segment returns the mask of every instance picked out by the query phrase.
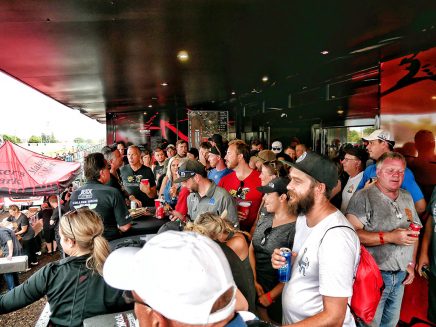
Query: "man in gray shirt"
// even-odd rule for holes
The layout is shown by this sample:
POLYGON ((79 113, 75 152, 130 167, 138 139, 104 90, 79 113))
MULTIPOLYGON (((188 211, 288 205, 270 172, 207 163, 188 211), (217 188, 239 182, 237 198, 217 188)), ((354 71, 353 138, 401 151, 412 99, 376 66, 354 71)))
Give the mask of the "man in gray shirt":
POLYGON ((373 256, 381 271, 385 286, 375 317, 370 326, 396 326, 399 319, 401 306, 404 290, 404 285, 412 284, 414 277, 415 260, 420 232, 409 230, 410 222, 420 223, 413 200, 409 192, 400 188, 403 181, 406 165, 405 159, 400 153, 389 152, 382 155, 379 159, 376 167, 377 181, 372 185, 355 193, 351 199, 347 209, 347 217, 358 233, 360 241, 373 256))
MULTIPOLYGON (((226 211, 225 217, 237 227, 239 226, 237 212, 235 202, 232 196, 224 189, 218 186, 212 181, 207 178, 207 173, 205 167, 199 162, 195 160, 185 159, 179 165, 178 173, 179 178, 175 180, 175 183, 180 183, 192 193, 187 198, 188 214, 191 220, 195 220, 200 213, 210 212, 221 215, 226 211)), ((173 217, 177 219, 181 217, 173 217)))

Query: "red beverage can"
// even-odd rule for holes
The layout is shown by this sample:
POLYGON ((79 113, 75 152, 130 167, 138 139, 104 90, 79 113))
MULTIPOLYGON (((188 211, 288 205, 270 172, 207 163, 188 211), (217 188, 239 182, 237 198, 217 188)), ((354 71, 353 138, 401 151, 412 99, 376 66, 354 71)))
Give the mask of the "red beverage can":
POLYGON ((164 207, 165 206, 161 205, 160 206, 156 208, 156 218, 161 219, 163 219, 165 215, 165 212, 164 207))
MULTIPOLYGON (((422 227, 422 225, 418 222, 411 222, 409 226, 409 229, 416 232, 419 232, 422 227)), ((415 235, 410 235, 408 236, 415 237, 420 237, 415 235)))

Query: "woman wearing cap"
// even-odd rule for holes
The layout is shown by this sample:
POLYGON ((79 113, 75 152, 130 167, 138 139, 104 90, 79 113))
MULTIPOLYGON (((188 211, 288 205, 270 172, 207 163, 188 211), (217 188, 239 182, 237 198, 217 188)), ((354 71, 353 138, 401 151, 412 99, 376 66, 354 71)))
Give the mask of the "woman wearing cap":
POLYGON ((247 240, 249 237, 249 233, 235 229, 232 223, 226 219, 210 212, 198 215, 194 222, 188 222, 184 229, 186 231, 193 231, 205 235, 231 249, 239 258, 238 262, 233 261, 234 256, 229 256, 226 250, 222 247, 231 267, 235 282, 247 301, 249 306, 249 311, 256 311, 255 302, 255 297, 253 277, 248 255, 249 251, 247 240))
MULTIPOLYGON (((267 161, 262 163, 261 169, 261 173, 259 177, 261 181, 261 186, 265 186, 272 180, 277 177, 285 177, 289 174, 285 167, 282 163, 276 160, 271 161, 267 161)), ((257 218, 252 227, 249 234, 253 235, 258 220, 261 215, 265 216, 266 215, 272 215, 268 213, 264 205, 265 201, 266 200, 262 199, 257 218)))
POLYGON ((168 203, 173 209, 177 203, 178 195, 180 191, 181 187, 181 183, 174 183, 178 176, 177 173, 180 160, 179 157, 175 156, 170 159, 168 164, 169 168, 167 171, 166 175, 163 180, 160 191, 160 197, 164 199, 166 203, 168 203))
POLYGON ((88 209, 80 209, 66 214, 60 219, 59 228, 62 248, 69 257, 56 262, 50 263, 31 276, 26 282, 0 297, 0 313, 6 313, 17 310, 34 302, 47 295, 51 313, 50 320, 53 326, 81 326, 84 319, 109 312, 117 312, 129 309, 131 305, 127 306, 122 296, 122 291, 114 289, 105 283, 102 276, 103 265, 109 253, 109 244, 102 235, 103 231, 102 219, 93 211, 88 209))
POLYGON ((285 284, 278 282, 277 271, 272 268, 270 260, 273 252, 275 248, 286 247, 292 249, 295 235, 296 214, 288 207, 287 185, 290 179, 283 177, 278 177, 273 179, 267 185, 257 188, 260 192, 264 193, 265 207, 269 214, 260 216, 257 222, 252 241, 249 250, 249 257, 254 276, 255 287, 258 298, 258 312, 261 319, 274 322, 279 324, 281 322, 282 312, 281 293, 285 284))

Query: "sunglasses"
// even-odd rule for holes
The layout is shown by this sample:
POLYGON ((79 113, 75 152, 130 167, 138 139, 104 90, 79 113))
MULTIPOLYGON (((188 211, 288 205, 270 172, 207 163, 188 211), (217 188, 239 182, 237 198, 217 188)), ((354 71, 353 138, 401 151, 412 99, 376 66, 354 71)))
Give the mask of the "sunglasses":
POLYGON ((273 150, 281 151, 281 148, 279 147, 272 147, 272 151, 273 150))
POLYGON ((70 217, 77 214, 77 210, 72 210, 63 215, 67 220, 72 234, 73 236, 73 240, 76 240, 75 235, 73 231, 70 219, 70 217))
POLYGON ((243 181, 240 181, 240 184, 238 189, 237 190, 236 195, 237 197, 241 197, 243 191, 244 183, 243 181))
POLYGON ((391 202, 391 203, 395 210, 396 216, 399 219, 401 219, 403 216, 397 203, 395 202, 391 202))
POLYGON ((133 291, 125 290, 124 292, 123 290, 122 296, 125 301, 127 304, 131 304, 135 303, 141 305, 151 308, 149 305, 142 301, 140 301, 134 296, 133 291))
POLYGON ((266 243, 272 230, 272 227, 269 227, 264 230, 264 236, 261 241, 260 244, 262 246, 264 246, 266 243))

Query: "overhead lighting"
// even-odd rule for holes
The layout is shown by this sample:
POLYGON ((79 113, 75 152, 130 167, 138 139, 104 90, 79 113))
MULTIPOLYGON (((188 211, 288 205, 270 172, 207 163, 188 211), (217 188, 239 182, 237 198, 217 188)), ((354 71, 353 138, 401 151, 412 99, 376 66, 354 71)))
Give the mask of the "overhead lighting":
POLYGON ((147 115, 147 112, 143 112, 143 115, 147 115))
POLYGON ((432 96, 431 98, 432 100, 436 100, 436 96, 432 96))
POLYGON ((185 61, 189 60, 189 55, 187 51, 183 50, 182 50, 178 52, 177 56, 178 60, 182 62, 187 62, 185 61))
POLYGON ((322 55, 326 55, 330 53, 329 52, 328 50, 324 50, 320 52, 322 55))
POLYGON ((344 110, 342 109, 338 109, 337 112, 340 116, 341 115, 344 113, 344 110))
POLYGON ((152 108, 153 107, 151 103, 150 105, 149 103, 148 108, 152 108))
POLYGON ((268 76, 263 76, 262 78, 262 82, 266 83, 266 81, 267 83, 269 79, 268 76))
POLYGON ((236 93, 237 92, 233 91, 232 90, 231 95, 236 95, 236 93))
POLYGON ((167 85, 168 87, 168 83, 164 82, 162 82, 161 85, 162 86, 166 87, 167 85))

